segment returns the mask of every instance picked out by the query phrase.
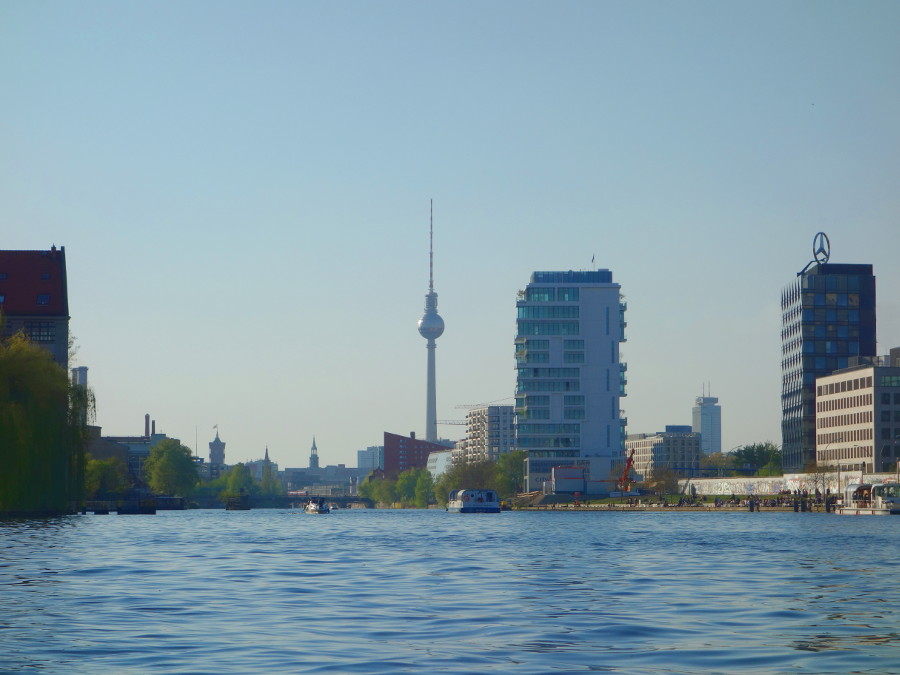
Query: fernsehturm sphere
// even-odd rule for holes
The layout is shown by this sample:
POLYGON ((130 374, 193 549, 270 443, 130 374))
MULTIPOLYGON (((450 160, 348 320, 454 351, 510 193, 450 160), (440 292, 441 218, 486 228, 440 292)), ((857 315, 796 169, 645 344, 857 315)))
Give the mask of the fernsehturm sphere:
POLYGON ((444 322, 437 311, 438 299, 433 284, 433 217, 430 221, 429 272, 429 291, 425 297, 425 312, 418 324, 419 333, 427 340, 427 383, 426 406, 426 441, 437 442, 435 355, 436 339, 442 335, 444 330, 444 322))

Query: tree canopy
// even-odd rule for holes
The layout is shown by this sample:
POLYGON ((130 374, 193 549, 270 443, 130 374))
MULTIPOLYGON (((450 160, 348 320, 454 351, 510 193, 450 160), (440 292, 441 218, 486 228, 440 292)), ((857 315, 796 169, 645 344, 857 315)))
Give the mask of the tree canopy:
POLYGON ((83 485, 85 432, 90 406, 90 393, 83 387, 71 387, 66 371, 52 357, 48 351, 32 343, 20 332, 0 342, 0 467, 0 512, 54 514, 74 511, 80 503, 83 485))
POLYGON ((144 473, 151 490, 156 493, 166 495, 183 497, 189 495, 199 479, 198 473, 190 448, 183 445, 176 439, 162 439, 151 451, 144 465, 144 473))

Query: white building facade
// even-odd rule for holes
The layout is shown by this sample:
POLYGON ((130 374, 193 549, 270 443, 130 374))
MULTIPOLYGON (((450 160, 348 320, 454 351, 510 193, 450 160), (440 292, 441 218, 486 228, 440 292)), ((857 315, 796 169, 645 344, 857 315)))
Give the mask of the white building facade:
POLYGON ((516 364, 517 380, 515 400, 517 447, 527 452, 525 491, 541 490, 550 479, 553 466, 583 466, 590 471, 589 479, 593 481, 609 479, 614 462, 621 461, 624 453, 624 419, 619 403, 625 392, 625 364, 619 360, 619 346, 624 340, 626 306, 609 270, 534 272, 525 290, 520 292, 517 304, 516 364))
POLYGON ((840 370, 830 375, 816 378, 816 458, 818 466, 836 468, 842 471, 859 471, 863 473, 896 472, 900 454, 900 348, 891 350, 890 357, 876 357, 862 360, 869 363, 840 370))
POLYGON ((718 397, 701 396, 696 398, 694 407, 692 411, 692 431, 701 435, 700 442, 701 451, 706 455, 722 451, 721 440, 721 408, 718 404, 718 397))
POLYGON ((629 434, 625 442, 626 450, 629 454, 634 451, 634 470, 641 480, 652 480, 658 477, 661 470, 670 471, 677 477, 689 477, 697 474, 700 468, 701 452, 701 435, 691 431, 691 427, 667 426, 666 431, 653 434, 629 434))
POLYGON ((513 405, 491 405, 470 409, 466 416, 466 437, 459 445, 462 451, 461 455, 466 463, 482 461, 497 461, 500 455, 508 452, 515 447, 515 414, 513 405))

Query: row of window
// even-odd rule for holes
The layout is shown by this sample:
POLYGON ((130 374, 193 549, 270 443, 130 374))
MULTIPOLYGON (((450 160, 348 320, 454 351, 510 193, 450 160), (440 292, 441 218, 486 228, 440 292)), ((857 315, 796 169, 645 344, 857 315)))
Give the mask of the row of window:
POLYGON ((573 378, 579 377, 580 373, 580 369, 576 368, 519 368, 518 372, 519 378, 526 378, 530 377, 537 378, 545 377, 562 378, 566 377, 573 378))
POLYGON ((30 340, 37 342, 51 342, 55 341, 55 324, 50 322, 25 322, 23 328, 23 332, 28 336, 30 340))
POLYGON ((873 377, 869 377, 849 379, 818 386, 817 389, 817 395, 822 395, 839 393, 861 389, 868 389, 873 387, 873 377))
POLYGON ((562 449, 569 448, 580 448, 580 437, 576 436, 572 437, 520 437, 517 442, 518 448, 558 448, 562 449))
POLYGON ((874 282, 874 277, 867 275, 839 274, 807 274, 802 276, 802 286, 803 290, 841 291, 857 292, 865 289, 874 282))
POLYGON ((819 292, 815 293, 807 292, 802 293, 802 305, 805 307, 858 307, 860 298, 858 293, 823 293, 819 292))
MULTIPOLYGON (((40 306, 46 306, 50 304, 50 294, 38 294, 36 297, 36 304, 40 306)), ((5 303, 5 294, 0 294, 0 304, 5 303)))
POLYGON ((525 300, 536 302, 577 302, 579 299, 579 287, 563 287, 557 288, 551 287, 547 288, 535 287, 527 287, 525 294, 525 300))
MULTIPOLYGON (((525 355, 524 360, 520 355, 517 361, 519 364, 550 363, 550 356, 549 352, 542 352, 528 351, 525 355)), ((581 364, 585 362, 584 352, 564 352, 563 357, 563 362, 573 364, 581 364)))
POLYGON ((571 391, 580 391, 580 381, 558 381, 536 380, 526 380, 517 383, 516 394, 540 391, 558 392, 571 391))
POLYGON ((860 315, 859 310, 821 309, 810 309, 804 308, 801 314, 803 322, 829 322, 860 323, 860 315))
POLYGON ((518 319, 577 319, 580 315, 580 306, 576 305, 559 306, 555 305, 549 305, 545 306, 523 306, 518 308, 518 319))
MULTIPOLYGON (((880 386, 885 387, 900 387, 900 376, 894 375, 883 375, 879 377, 879 382, 880 386)), ((895 395, 895 401, 900 397, 896 393, 895 395)))
POLYGON ((580 325, 579 321, 554 321, 544 322, 540 321, 518 320, 518 336, 539 335, 578 335, 580 331, 580 325))
POLYGON ((802 354, 843 354, 858 355, 860 351, 859 341, 851 341, 837 340, 833 341, 827 340, 805 340, 802 345, 802 354))
POLYGON ((874 437, 873 428, 869 428, 845 430, 838 432, 832 432, 817 435, 817 445, 823 445, 846 442, 866 440, 872 440, 874 437))
POLYGON ((580 424, 520 424, 517 431, 521 434, 576 434, 580 433, 580 424))
POLYGON ((821 401, 816 402, 816 412, 827 412, 835 410, 841 410, 850 408, 854 408, 872 405, 873 399, 873 394, 863 394, 843 398, 821 401))
POLYGON ((829 428, 837 426, 844 426, 856 424, 864 424, 873 422, 873 415, 872 411, 866 411, 862 412, 832 416, 826 417, 817 415, 816 422, 818 428, 829 428))

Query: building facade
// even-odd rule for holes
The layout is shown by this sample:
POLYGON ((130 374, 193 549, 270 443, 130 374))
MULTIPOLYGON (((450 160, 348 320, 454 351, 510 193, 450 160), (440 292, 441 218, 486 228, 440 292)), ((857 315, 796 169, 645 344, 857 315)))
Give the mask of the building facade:
POLYGON ((515 341, 517 376, 515 399, 517 447, 527 452, 525 484, 526 491, 540 490, 551 477, 553 466, 590 466, 592 480, 609 478, 613 462, 621 461, 624 450, 624 419, 619 403, 625 392, 625 364, 619 360, 619 344, 624 341, 625 304, 609 270, 590 271, 534 272, 529 283, 517 300, 517 335, 515 341))
POLYGON ((384 432, 384 472, 386 476, 395 477, 404 471, 415 468, 426 468, 429 454, 436 451, 445 451, 449 448, 445 445, 430 442, 416 438, 415 433, 405 436, 384 432))
POLYGON ((900 348, 896 348, 887 357, 860 359, 862 363, 816 379, 816 449, 818 465, 846 471, 860 471, 864 473, 897 472, 900 456, 900 348))
POLYGON ((816 456, 816 379, 848 366, 851 358, 876 355, 876 289, 872 266, 867 264, 831 264, 826 262, 811 264, 782 291, 782 459, 785 472, 798 472, 814 463, 816 456))
POLYGON ((370 446, 363 450, 357 450, 357 467, 361 470, 365 470, 370 471, 384 468, 384 446, 370 446))
POLYGON ((692 411, 692 431, 700 434, 701 452, 706 455, 722 451, 721 438, 721 408, 718 404, 718 397, 702 396, 696 398, 694 407, 692 411))
POLYGON ((0 311, 5 321, 3 336, 7 337, 21 330, 33 342, 48 350, 58 364, 68 371, 69 327, 69 316, 65 247, 53 247, 47 251, 0 251, 0 311))
POLYGON ((634 451, 634 471, 645 481, 658 478, 661 471, 671 471, 675 477, 689 477, 699 474, 701 455, 701 435, 694 432, 690 426, 671 425, 666 427, 666 431, 653 434, 629 434, 625 440, 626 452, 634 451))
POLYGON ((514 405, 489 405, 468 410, 466 417, 466 437, 460 444, 460 458, 467 463, 482 461, 497 461, 500 455, 507 453, 515 447, 516 438, 514 405))

